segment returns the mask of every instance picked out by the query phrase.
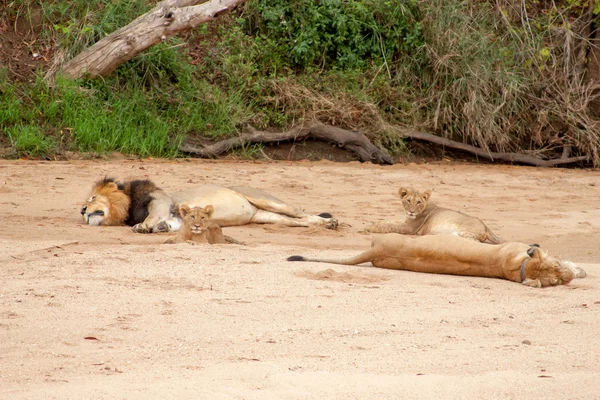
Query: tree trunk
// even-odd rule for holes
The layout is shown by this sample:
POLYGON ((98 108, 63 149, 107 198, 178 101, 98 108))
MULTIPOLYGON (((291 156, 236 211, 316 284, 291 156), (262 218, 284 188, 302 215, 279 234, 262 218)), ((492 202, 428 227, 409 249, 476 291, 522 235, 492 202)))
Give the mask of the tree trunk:
MULTIPOLYGON (((202 23, 212 20, 218 14, 231 9, 240 4, 244 0, 213 0, 197 5, 203 0, 166 0, 157 4, 155 8, 135 20, 126 26, 105 37, 69 61, 63 66, 62 71, 65 76, 74 79, 86 76, 93 78, 109 75, 119 66, 150 47, 180 32, 189 30, 202 23)), ((53 79, 47 75, 47 79, 53 79)))

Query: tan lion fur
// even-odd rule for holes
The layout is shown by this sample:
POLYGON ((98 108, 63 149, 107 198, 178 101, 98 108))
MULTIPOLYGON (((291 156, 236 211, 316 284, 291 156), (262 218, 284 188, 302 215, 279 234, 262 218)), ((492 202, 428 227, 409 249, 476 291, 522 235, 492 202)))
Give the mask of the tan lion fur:
POLYGON ((214 212, 214 208, 211 204, 205 207, 190 207, 184 204, 179 206, 179 213, 183 222, 182 226, 175 237, 169 238, 164 242, 170 244, 188 242, 198 243, 221 244, 230 243, 243 245, 243 243, 236 240, 229 236, 223 234, 221 227, 210 219, 214 212))
POLYGON ((521 283, 528 286, 537 287, 555 286, 569 283, 575 276, 573 268, 577 268, 585 276, 584 272, 571 263, 563 262, 549 255, 537 246, 516 242, 507 242, 497 245, 491 245, 451 235, 420 236, 415 237, 393 234, 388 234, 373 238, 371 249, 349 259, 331 259, 311 258, 300 256, 290 256, 287 261, 308 261, 350 265, 356 265, 371 262, 374 267, 430 273, 499 278, 521 283), (521 266, 526 259, 525 272, 524 279, 521 279, 521 266))
POLYGON ((240 186, 231 187, 209 184, 189 188, 169 195, 149 180, 131 180, 117 183, 113 178, 104 178, 94 186, 93 193, 111 193, 109 197, 92 195, 81 210, 82 217, 88 225, 113 225, 126 224, 132 226, 133 232, 146 233, 178 231, 182 222, 177 213, 176 204, 186 204, 190 207, 212 205, 216 208, 211 219, 221 226, 240 226, 252 223, 267 224, 278 224, 297 227, 320 226, 329 229, 337 229, 338 224, 337 219, 327 213, 316 215, 310 214, 297 207, 288 204, 274 196, 258 189, 240 186), (116 207, 113 211, 113 199, 116 207), (129 206, 125 198, 129 198, 129 206))
POLYGON ((108 182, 102 180, 97 182, 93 189, 90 197, 87 201, 85 207, 87 215, 91 215, 95 212, 101 211, 105 213, 104 217, 98 219, 98 224, 91 222, 94 218, 84 215, 84 220, 87 216, 87 221, 90 225, 121 225, 128 218, 130 203, 130 197, 118 188, 117 184, 113 182, 108 182))
POLYGON ((430 201, 431 190, 420 192, 411 188, 401 187, 398 192, 404 208, 406 216, 404 221, 398 222, 385 221, 372 225, 367 231, 375 233, 395 233, 411 235, 425 235, 450 234, 482 242, 488 241, 494 244, 505 242, 493 233, 480 219, 452 210, 440 207, 430 201))

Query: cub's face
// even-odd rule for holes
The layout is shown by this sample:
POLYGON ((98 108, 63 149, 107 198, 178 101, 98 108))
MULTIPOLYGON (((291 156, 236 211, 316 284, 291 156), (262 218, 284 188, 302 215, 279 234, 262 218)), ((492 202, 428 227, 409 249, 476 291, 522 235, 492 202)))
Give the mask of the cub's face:
POLYGON ((89 225, 98 226, 102 224, 109 213, 109 209, 110 203, 109 199, 105 196, 100 194, 93 194, 85 203, 81 210, 81 214, 85 222, 89 225))
POLYGON ((208 226, 211 217, 214 212, 214 208, 211 204, 203 208, 201 207, 194 207, 190 208, 188 205, 182 204, 179 209, 180 215, 183 221, 183 225, 189 227, 193 234, 199 234, 203 232, 208 226))
POLYGON ((527 252, 530 258, 526 265, 524 284, 528 286, 537 287, 546 287, 567 284, 574 279, 574 274, 571 269, 566 266, 559 260, 549 255, 541 249, 535 246, 531 246, 527 252))
POLYGON ((404 208, 406 213, 406 218, 413 219, 419 216, 426 208, 432 192, 428 190, 423 192, 419 192, 411 188, 403 188, 405 187, 399 189, 399 194, 404 208))

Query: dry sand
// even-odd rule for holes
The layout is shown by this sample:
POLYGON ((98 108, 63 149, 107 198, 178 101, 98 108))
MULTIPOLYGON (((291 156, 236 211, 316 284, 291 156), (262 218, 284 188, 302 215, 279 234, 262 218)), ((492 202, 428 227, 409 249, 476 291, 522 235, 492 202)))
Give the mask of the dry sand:
POLYGON ((0 399, 471 399, 600 399, 600 173, 592 171, 443 163, 384 167, 357 163, 305 162, 234 162, 125 160, 56 162, 0 161, 0 399), (373 235, 359 232, 372 222, 402 215, 396 192, 401 184, 434 189, 433 201, 478 216, 504 239, 541 243, 551 254, 579 263, 589 276, 558 288, 534 289, 504 280, 450 276, 285 261, 290 254, 341 256, 355 254, 369 247, 373 235), (151 178, 169 192, 202 183, 241 184, 262 188, 311 212, 333 212, 341 222, 339 231, 260 225, 225 228, 225 232, 249 245, 164 245, 165 235, 136 235, 127 227, 92 227, 83 225, 78 210, 95 180, 106 175, 122 178, 151 178))

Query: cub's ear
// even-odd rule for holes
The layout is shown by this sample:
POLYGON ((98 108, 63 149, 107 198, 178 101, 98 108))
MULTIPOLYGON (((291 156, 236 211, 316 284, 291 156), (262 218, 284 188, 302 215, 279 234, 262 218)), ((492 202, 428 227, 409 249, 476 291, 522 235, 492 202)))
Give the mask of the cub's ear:
POLYGON ((179 213, 181 217, 184 217, 189 214, 191 210, 189 206, 185 204, 181 204, 179 208, 179 213))
POLYGON ((207 214, 208 218, 211 218, 214 212, 214 207, 212 205, 208 205, 204 208, 204 212, 207 214))
POLYGON ((411 191, 410 188, 401 187, 398 192, 399 195, 402 199, 407 196, 410 192, 411 191))
POLYGON ((428 201, 430 198, 432 193, 431 190, 427 190, 422 193, 422 198, 423 196, 424 200, 428 201))

